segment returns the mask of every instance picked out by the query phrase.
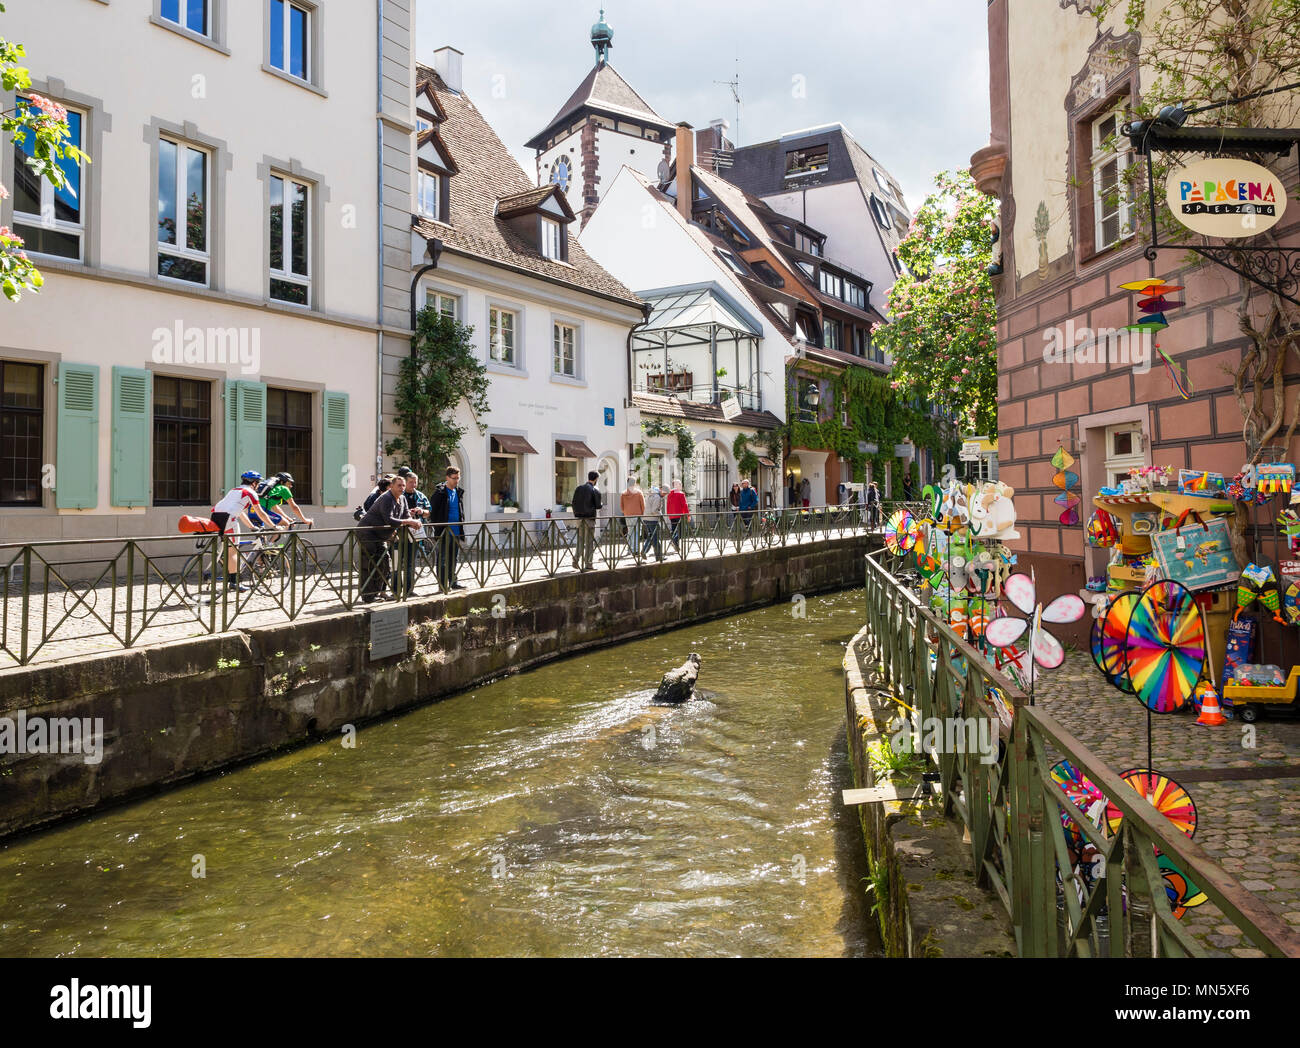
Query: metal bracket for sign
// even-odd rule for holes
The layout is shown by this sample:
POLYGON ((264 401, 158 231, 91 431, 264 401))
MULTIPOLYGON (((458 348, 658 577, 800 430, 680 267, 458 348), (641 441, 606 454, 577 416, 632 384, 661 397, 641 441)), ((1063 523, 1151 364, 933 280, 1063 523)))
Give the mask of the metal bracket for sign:
POLYGON ((1146 156, 1152 242, 1144 250, 1144 257, 1154 263, 1160 250, 1193 252, 1300 306, 1300 247, 1285 247, 1176 244, 1161 244, 1158 239, 1157 208, 1152 155, 1157 152, 1182 152, 1220 155, 1268 152, 1284 157, 1300 139, 1300 129, 1265 129, 1185 128, 1166 127, 1149 121, 1130 125, 1129 136, 1135 150, 1146 156))

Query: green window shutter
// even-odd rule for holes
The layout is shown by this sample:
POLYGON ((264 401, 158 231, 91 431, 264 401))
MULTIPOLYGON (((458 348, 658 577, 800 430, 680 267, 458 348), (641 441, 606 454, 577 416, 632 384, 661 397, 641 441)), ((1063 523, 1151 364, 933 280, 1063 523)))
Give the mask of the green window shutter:
POLYGON ((328 506, 347 506, 351 493, 344 485, 346 468, 349 461, 348 434, 349 430, 349 396, 346 392, 325 392, 322 398, 323 414, 323 453, 321 490, 322 504, 328 506))
POLYGON ((93 365, 59 363, 58 369, 58 420, 55 487, 57 508, 96 508, 98 501, 98 388, 99 366, 93 365))
POLYGON ((224 460, 225 490, 228 491, 236 486, 242 467, 238 467, 236 452, 236 439, 238 415, 238 394, 241 383, 236 380, 227 380, 225 385, 224 436, 224 460))
POLYGON ((110 505, 121 507, 135 507, 148 505, 151 473, 152 399, 152 374, 148 371, 114 366, 113 371, 110 505))
POLYGON ((250 469, 262 472, 266 467, 266 385, 260 382, 228 380, 226 386, 225 431, 225 468, 227 489, 237 486, 241 473, 250 469))

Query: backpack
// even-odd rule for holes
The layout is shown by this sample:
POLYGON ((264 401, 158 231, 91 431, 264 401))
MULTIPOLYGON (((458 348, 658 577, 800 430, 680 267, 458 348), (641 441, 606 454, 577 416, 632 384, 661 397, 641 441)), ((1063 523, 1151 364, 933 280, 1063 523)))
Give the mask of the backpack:
POLYGON ((359 522, 383 491, 377 485, 365 499, 362 504, 355 509, 353 513, 354 521, 359 522))

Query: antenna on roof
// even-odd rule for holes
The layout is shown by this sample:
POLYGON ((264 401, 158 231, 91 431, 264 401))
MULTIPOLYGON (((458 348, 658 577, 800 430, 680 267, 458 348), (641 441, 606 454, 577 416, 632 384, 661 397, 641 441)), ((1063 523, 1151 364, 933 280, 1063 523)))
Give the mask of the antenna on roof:
POLYGON ((737 55, 735 73, 733 79, 728 81, 713 81, 718 85, 728 86, 731 90, 736 107, 736 118, 734 128, 733 146, 737 148, 740 146, 740 117, 742 102, 740 86, 739 59, 737 55))

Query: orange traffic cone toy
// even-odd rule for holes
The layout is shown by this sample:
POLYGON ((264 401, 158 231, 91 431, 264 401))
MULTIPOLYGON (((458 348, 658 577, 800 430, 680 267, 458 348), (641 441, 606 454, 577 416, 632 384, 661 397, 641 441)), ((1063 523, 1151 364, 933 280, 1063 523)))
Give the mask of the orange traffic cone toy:
POLYGON ((1227 722, 1222 714, 1219 704, 1218 695, 1214 685, 1207 681, 1202 681, 1196 688, 1196 692, 1201 696, 1201 712, 1196 721, 1197 725, 1212 726, 1221 726, 1227 722))

